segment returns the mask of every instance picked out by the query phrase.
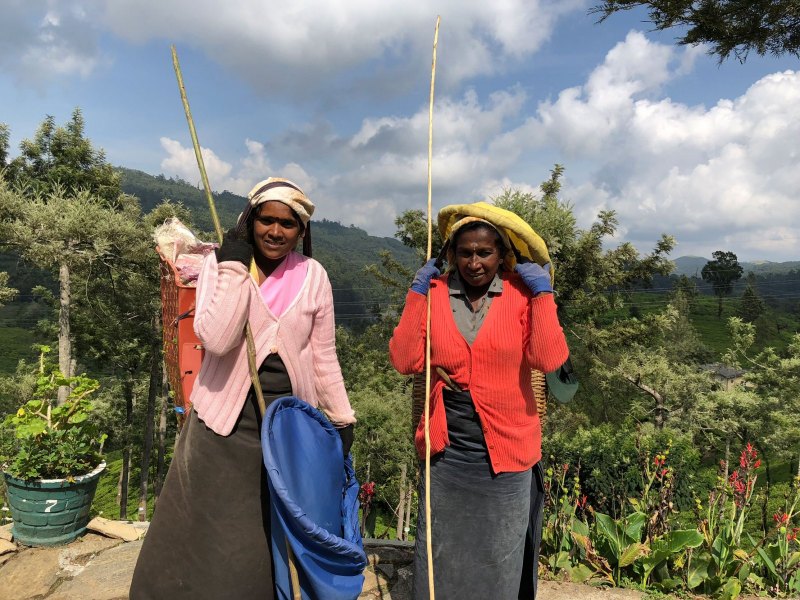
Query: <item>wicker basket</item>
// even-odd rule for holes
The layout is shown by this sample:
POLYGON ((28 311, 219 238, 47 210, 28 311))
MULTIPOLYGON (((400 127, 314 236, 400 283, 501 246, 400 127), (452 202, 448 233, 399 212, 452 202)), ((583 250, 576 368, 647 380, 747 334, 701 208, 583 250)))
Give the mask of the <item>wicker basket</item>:
POLYGON ((164 358, 169 386, 173 394, 173 400, 179 423, 182 424, 191 406, 190 399, 191 391, 202 361, 203 352, 201 343, 194 333, 193 324, 196 291, 195 287, 182 284, 177 270, 172 262, 161 254, 160 250, 156 248, 160 258, 163 342, 164 358))

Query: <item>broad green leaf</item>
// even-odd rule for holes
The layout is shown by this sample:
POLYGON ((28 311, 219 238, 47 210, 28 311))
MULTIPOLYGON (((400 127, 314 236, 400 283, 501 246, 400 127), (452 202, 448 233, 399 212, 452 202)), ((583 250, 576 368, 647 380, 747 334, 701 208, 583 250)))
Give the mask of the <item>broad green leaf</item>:
POLYGON ((617 522, 613 520, 610 516, 599 512, 594 515, 599 532, 608 540, 615 558, 619 556, 620 552, 620 536, 618 530, 617 522))
POLYGON ((624 533, 627 539, 627 543, 639 542, 641 539, 642 530, 647 521, 647 516, 641 512, 634 512, 625 519, 624 533))
POLYGON ((709 558, 705 556, 695 558, 690 564, 687 573, 687 586, 692 590, 704 582, 708 575, 709 558))
POLYGON ((562 551, 558 553, 555 563, 555 567, 558 569, 568 570, 572 567, 568 552, 562 551))
POLYGON ((738 598, 741 592, 741 585, 740 581, 736 578, 729 578, 723 586, 722 589, 721 600, 734 600, 738 598))
POLYGON ((622 552, 619 559, 619 567, 625 567, 632 564, 641 556, 643 556, 649 553, 649 548, 647 545, 637 542, 636 542, 626 547, 622 552))
POLYGON ((573 567, 568 570, 571 581, 577 583, 583 583, 590 579, 595 575, 595 571, 586 565, 581 563, 573 567))
POLYGON ((40 420, 36 420, 21 424, 17 428, 16 434, 19 439, 34 437, 43 433, 46 431, 46 423, 40 420))
POLYGON ((763 578, 752 572, 750 572, 747 579, 751 586, 755 586, 757 588, 761 589, 765 587, 763 578))
POLYGON ((740 581, 744 584, 747 580, 751 571, 749 562, 744 562, 741 567, 738 573, 738 577, 740 581))
POLYGON ((665 536, 666 548, 671 555, 687 548, 695 548, 701 545, 703 541, 703 537, 701 533, 695 529, 689 530, 675 530, 670 532, 665 536))
POLYGON ((588 524, 581 520, 576 518, 572 522, 572 531, 584 536, 588 537, 590 534, 590 530, 588 524))
POLYGON ((800 552, 793 552, 789 557, 786 565, 788 570, 792 568, 800 562, 800 552))
POLYGON ((668 592, 676 589, 682 586, 683 582, 681 579, 677 578, 667 577, 658 582, 657 587, 664 591, 668 592))

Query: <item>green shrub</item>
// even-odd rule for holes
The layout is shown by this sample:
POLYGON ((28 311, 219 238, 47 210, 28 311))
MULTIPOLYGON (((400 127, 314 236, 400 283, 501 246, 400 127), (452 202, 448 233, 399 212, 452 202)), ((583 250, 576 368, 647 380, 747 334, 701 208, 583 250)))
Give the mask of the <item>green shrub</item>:
POLYGON ((587 495, 589 504, 599 511, 617 516, 624 512, 629 498, 639 496, 643 490, 644 462, 669 447, 669 461, 675 472, 673 500, 677 508, 692 506, 693 500, 692 486, 700 466, 700 457, 689 436, 675 430, 665 429, 659 431, 648 425, 621 427, 609 423, 593 427, 583 428, 573 431, 563 431, 553 434, 544 441, 545 467, 552 467, 556 470, 565 464, 579 470, 580 486, 583 494, 587 495))

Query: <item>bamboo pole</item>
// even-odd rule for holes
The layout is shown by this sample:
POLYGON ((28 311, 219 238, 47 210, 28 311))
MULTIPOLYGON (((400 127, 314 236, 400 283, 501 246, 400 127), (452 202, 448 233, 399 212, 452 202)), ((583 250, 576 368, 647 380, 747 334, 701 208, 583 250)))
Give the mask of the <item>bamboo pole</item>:
MULTIPOLYGON (((426 533, 426 547, 428 575, 429 600, 435 600, 434 572, 432 546, 430 468, 431 449, 430 442, 430 411, 431 337, 430 333, 431 321, 431 297, 429 289, 427 296, 425 378, 425 404, 424 408, 425 420, 424 432, 425 436, 425 511, 426 533)), ((431 260, 432 250, 432 160, 433 116, 436 61, 440 16, 437 16, 433 45, 429 109, 428 166, 427 189, 427 260, 431 260)))
MULTIPOLYGON (((196 158, 212 219, 219 243, 223 242, 223 231, 216 210, 199 143, 189 105, 176 50, 173 44, 171 49, 173 64, 184 109, 196 158)), ((258 375, 258 367, 256 363, 256 353, 252 331, 249 321, 245 324, 245 332, 248 355, 248 363, 251 379, 262 418, 265 413, 266 407, 262 392, 258 375)))
MULTIPOLYGON (((191 137, 194 150, 215 230, 220 245, 223 240, 223 231, 217 214, 200 147, 189 105, 176 50, 172 44, 171 49, 173 64, 191 137)), ((258 368, 256 364, 256 353, 251 326, 248 320, 245 326, 249 370, 261 417, 265 415, 266 407, 258 374, 258 368)), ((294 600, 301 600, 301 591, 298 572, 291 547, 287 537, 286 544, 290 575, 294 600)))

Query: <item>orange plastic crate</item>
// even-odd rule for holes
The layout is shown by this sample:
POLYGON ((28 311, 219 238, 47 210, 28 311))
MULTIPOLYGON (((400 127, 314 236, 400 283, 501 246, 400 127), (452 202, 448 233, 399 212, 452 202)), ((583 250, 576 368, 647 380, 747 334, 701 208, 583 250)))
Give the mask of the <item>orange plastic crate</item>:
POLYGON ((191 406, 190 395, 202 362, 203 352, 202 345, 193 330, 193 325, 196 291, 195 287, 182 284, 176 267, 156 248, 160 258, 163 344, 164 357, 169 385, 174 394, 173 401, 181 425, 191 406))

